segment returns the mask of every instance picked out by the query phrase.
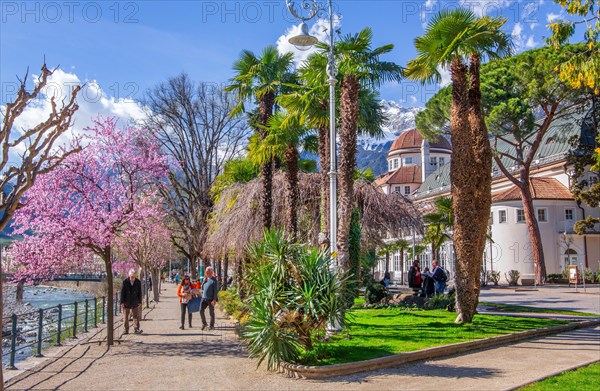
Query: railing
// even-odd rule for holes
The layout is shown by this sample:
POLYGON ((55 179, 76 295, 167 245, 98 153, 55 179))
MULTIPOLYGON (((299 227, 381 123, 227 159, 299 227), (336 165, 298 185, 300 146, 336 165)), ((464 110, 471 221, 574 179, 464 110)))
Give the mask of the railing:
MULTIPOLYGON (((89 328, 96 328, 98 324, 106 322, 106 310, 107 306, 106 297, 87 299, 36 310, 17 315, 13 313, 11 316, 3 318, 2 342, 3 350, 3 363, 8 355, 7 369, 16 369, 15 364, 17 358, 22 359, 30 356, 43 357, 43 349, 52 346, 61 346, 66 339, 77 339, 79 334, 88 332, 89 328), (10 349, 3 348, 10 345, 10 349)), ((114 299, 114 314, 116 315, 121 312, 118 293, 114 299)))

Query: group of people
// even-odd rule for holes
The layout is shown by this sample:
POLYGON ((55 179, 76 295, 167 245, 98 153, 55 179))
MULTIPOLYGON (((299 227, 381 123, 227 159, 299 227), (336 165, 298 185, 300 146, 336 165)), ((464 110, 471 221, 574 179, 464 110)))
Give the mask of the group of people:
POLYGON ((446 283, 448 278, 446 273, 439 265, 438 261, 434 260, 432 263, 432 270, 430 271, 428 267, 425 267, 423 271, 420 270, 420 264, 418 260, 415 260, 408 273, 408 279, 409 287, 412 288, 416 295, 420 295, 423 297, 431 297, 434 295, 443 294, 446 287, 446 283))
POLYGON ((212 267, 208 267, 205 272, 205 277, 201 283, 200 281, 192 282, 189 275, 184 275, 181 284, 178 285, 177 294, 179 297, 181 312, 181 323, 179 328, 183 330, 185 325, 186 311, 188 316, 188 326, 192 329, 192 324, 193 312, 190 306, 193 300, 200 300, 199 310, 202 322, 202 331, 208 327, 213 331, 215 323, 215 316, 214 307, 218 299, 218 282, 212 267), (210 321, 210 327, 205 316, 205 312, 208 307, 209 311, 210 321))
MULTIPOLYGON (((215 323, 215 312, 214 307, 218 299, 218 283, 212 267, 208 267, 205 272, 205 277, 201 283, 200 281, 192 282, 189 275, 184 275, 177 289, 181 310, 181 322, 180 329, 184 330, 186 311, 188 316, 188 327, 192 328, 192 314, 193 312, 189 306, 192 300, 200 300, 199 310, 202 322, 202 330, 208 328, 213 331, 215 323), (205 312, 209 308, 210 326, 206 319, 205 312)), ((136 276, 136 271, 132 269, 128 272, 128 277, 123 281, 121 289, 120 298, 121 307, 124 318, 124 334, 129 334, 130 326, 130 317, 133 317, 134 331, 135 335, 143 332, 140 327, 140 323, 142 315, 142 285, 140 281, 136 276)))

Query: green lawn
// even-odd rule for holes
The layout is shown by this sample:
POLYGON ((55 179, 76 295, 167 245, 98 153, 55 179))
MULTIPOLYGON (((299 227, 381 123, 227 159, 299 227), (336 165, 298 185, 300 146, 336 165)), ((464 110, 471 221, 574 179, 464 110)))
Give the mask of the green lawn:
POLYGON ((600 389, 600 362, 595 363, 572 371, 565 372, 561 374, 544 380, 522 388, 520 390, 524 391, 567 390, 590 391, 596 391, 600 389))
POLYGON ((336 335, 328 342, 317 343, 314 351, 304 353, 300 360, 303 365, 325 365, 364 360, 437 346, 474 340, 532 329, 563 324, 567 322, 548 319, 525 318, 485 315, 477 315, 473 324, 459 325, 454 323, 456 314, 444 310, 412 311, 400 308, 378 309, 356 309, 350 313, 352 324, 349 329, 349 334, 336 335))
POLYGON ((480 305, 489 307, 493 307, 499 311, 508 312, 536 313, 555 314, 577 316, 595 317, 599 317, 600 315, 592 313, 588 313, 575 311, 545 308, 538 308, 534 307, 513 305, 497 303, 481 302, 480 305))

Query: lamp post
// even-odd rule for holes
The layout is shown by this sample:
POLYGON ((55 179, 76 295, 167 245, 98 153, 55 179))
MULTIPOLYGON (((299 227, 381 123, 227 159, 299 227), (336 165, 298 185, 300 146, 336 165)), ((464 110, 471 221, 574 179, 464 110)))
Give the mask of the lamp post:
MULTIPOLYGON (((330 181, 330 205, 329 209, 330 245, 330 251, 334 258, 337 254, 337 161, 335 115, 336 115, 335 98, 335 86, 337 82, 337 69, 334 54, 334 32, 333 21, 334 15, 333 11, 332 0, 328 0, 329 29, 329 48, 327 69, 328 83, 330 87, 329 105, 330 127, 330 169, 329 173, 330 181)), ((293 0, 286 0, 287 8, 294 17, 302 21, 300 25, 301 34, 290 38, 289 42, 300 50, 306 50, 314 45, 318 42, 317 38, 308 34, 308 27, 305 22, 312 19, 318 14, 320 7, 316 0, 305 0, 297 2, 293 0), (301 9, 305 11, 307 15, 303 16, 301 9)))

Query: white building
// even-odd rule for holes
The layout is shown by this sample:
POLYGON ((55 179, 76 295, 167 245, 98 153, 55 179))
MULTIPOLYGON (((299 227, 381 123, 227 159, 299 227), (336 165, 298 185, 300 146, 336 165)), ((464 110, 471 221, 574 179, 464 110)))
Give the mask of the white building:
MULTIPOLYGON (((569 264, 596 270, 600 269, 600 225, 596 224, 593 230, 584 235, 574 234, 573 227, 575 222, 588 216, 600 217, 600 209, 577 204, 570 191, 571 168, 567 162, 567 156, 573 148, 570 139, 575 136, 588 143, 595 143, 590 121, 584 121, 590 113, 582 113, 556 120, 546 134, 537 152, 531 168, 533 202, 540 229, 547 273, 562 273, 569 264)), ((415 203, 424 207, 440 196, 450 196, 450 146, 444 139, 428 146, 414 129, 399 136, 390 149, 388 156, 389 172, 378 178, 376 182, 385 192, 396 191, 409 196, 415 203), (412 158, 413 165, 406 164, 406 157, 412 158), (424 164, 430 162, 429 168, 424 164)), ((481 269, 500 271, 504 282, 504 274, 510 270, 519 270, 523 284, 533 281, 534 267, 528 230, 524 218, 522 201, 517 187, 505 177, 494 161, 493 168, 492 205, 489 223, 489 232, 491 239, 487 244, 481 269)), ((399 254, 391 256, 390 269, 393 280, 400 280, 400 270, 407 271, 410 263, 406 256, 402 261, 399 254)), ((446 242, 441 250, 441 264, 453 273, 454 259, 452 242, 446 242)), ((428 249, 420 257, 422 267, 430 265, 432 252, 428 249)), ((600 180, 597 173, 587 171, 584 176, 590 184, 600 180)), ((497 148, 509 152, 512 147, 509 143, 498 143, 497 148)), ((381 259, 375 272, 383 273, 385 269, 385 260, 381 259)), ((419 243, 422 238, 406 234, 405 239, 419 243)), ((511 164, 504 158, 505 167, 511 164)))

